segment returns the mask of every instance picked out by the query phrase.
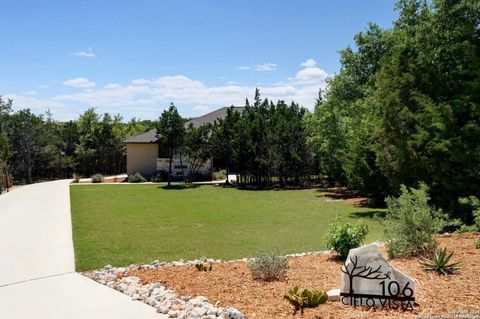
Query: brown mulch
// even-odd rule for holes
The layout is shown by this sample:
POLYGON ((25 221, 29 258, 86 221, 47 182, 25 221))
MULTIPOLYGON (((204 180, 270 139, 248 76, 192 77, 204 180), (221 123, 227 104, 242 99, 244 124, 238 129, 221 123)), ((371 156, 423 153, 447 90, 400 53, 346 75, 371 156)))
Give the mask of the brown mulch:
POLYGON ((392 260, 392 265, 414 278, 417 282, 416 298, 418 305, 413 311, 355 308, 343 305, 339 302, 330 302, 313 309, 306 309, 303 316, 299 314, 294 315, 291 306, 283 299, 283 295, 295 285, 305 288, 327 290, 338 288, 339 284, 341 262, 334 260, 331 255, 297 257, 289 259, 288 278, 282 281, 264 283, 252 280, 247 263, 214 264, 212 272, 198 272, 193 266, 165 267, 154 270, 139 270, 130 272, 129 275, 138 276, 144 283, 153 282, 160 282, 182 295, 194 296, 203 295, 214 305, 217 301, 220 306, 233 306, 251 318, 303 318, 307 319, 328 318, 422 318, 426 318, 441 315, 457 318, 461 315, 480 318, 480 271, 478 265, 480 261, 480 251, 473 246, 478 235, 470 234, 438 235, 440 246, 455 251, 454 260, 462 262, 460 270, 456 274, 449 276, 442 276, 423 270, 416 258, 392 260))

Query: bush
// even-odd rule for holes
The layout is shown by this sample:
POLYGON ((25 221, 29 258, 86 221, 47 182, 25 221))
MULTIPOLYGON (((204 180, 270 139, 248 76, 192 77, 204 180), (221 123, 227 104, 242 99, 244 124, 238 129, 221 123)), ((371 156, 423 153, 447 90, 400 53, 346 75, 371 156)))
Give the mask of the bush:
POLYGON ((168 173, 162 171, 157 173, 151 177, 151 182, 156 183, 164 182, 168 180, 168 173))
POLYGON ((99 174, 95 174, 95 175, 91 177, 92 184, 93 183, 102 183, 103 181, 103 175, 99 174))
POLYGON ((209 264, 203 263, 199 263, 195 264, 195 269, 196 267, 197 271, 202 271, 206 272, 208 271, 212 271, 213 267, 212 263, 207 263, 209 264))
POLYGON ((387 241, 387 252, 390 257, 397 257, 406 255, 423 253, 427 247, 431 247, 434 244, 432 235, 442 230, 447 224, 447 215, 440 211, 428 205, 430 198, 428 194, 428 186, 421 182, 419 188, 408 188, 404 185, 401 186, 401 194, 398 198, 390 197, 386 198, 387 207, 387 211, 385 219, 385 235, 391 239, 387 241))
POLYGON ((303 313, 303 308, 313 308, 325 303, 328 299, 328 294, 324 291, 319 291, 304 289, 300 294, 298 286, 297 286, 287 292, 284 297, 294 308, 295 312, 299 310, 303 313))
POLYGON ((334 223, 330 224, 328 231, 327 229, 326 239, 328 248, 335 251, 337 253, 343 258, 346 258, 350 250, 350 249, 358 247, 364 242, 365 238, 368 233, 368 227, 365 225, 360 223, 355 225, 351 224, 341 217, 337 217, 334 223))
POLYGON ((213 172, 212 176, 213 180, 222 180, 227 179, 226 170, 222 170, 224 169, 217 171, 213 172))
POLYGON ((253 278, 257 280, 270 281, 279 280, 284 278, 286 274, 288 267, 288 262, 287 258, 277 255, 273 253, 261 252, 249 265, 253 278))
POLYGON ((131 183, 142 183, 148 181, 138 172, 133 175, 130 175, 128 178, 128 182, 131 183))
POLYGON ((474 223, 473 227, 477 228, 473 231, 480 231, 480 201, 477 197, 473 196, 469 196, 468 198, 459 198, 459 200, 460 204, 467 205, 472 209, 472 214, 474 223))
POLYGON ((477 226, 475 225, 467 225, 463 224, 454 232, 457 233, 461 233, 476 232, 477 230, 477 226))

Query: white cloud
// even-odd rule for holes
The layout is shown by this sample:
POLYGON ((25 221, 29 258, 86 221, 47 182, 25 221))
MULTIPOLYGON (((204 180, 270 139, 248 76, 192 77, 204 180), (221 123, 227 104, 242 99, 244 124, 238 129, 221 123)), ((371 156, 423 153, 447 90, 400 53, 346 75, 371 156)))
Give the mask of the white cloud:
POLYGON ((30 108, 36 113, 44 113, 48 109, 60 111, 64 111, 67 107, 66 105, 60 102, 50 99, 40 99, 30 96, 20 94, 10 93, 6 93, 4 98, 13 100, 13 104, 15 109, 26 108, 30 108))
POLYGON ((254 70, 257 71, 273 71, 277 69, 277 64, 273 63, 263 63, 265 64, 257 65, 255 66, 254 70))
POLYGON ((239 66, 238 68, 237 66, 237 70, 246 71, 246 70, 250 70, 250 66, 239 66))
POLYGON ((36 95, 38 92, 34 90, 28 90, 30 91, 25 91, 21 93, 24 95, 36 95))
POLYGON ((193 109, 197 114, 202 115, 210 112, 211 110, 212 109, 208 106, 204 105, 198 105, 194 107, 193 108, 193 109))
POLYGON ((81 77, 77 77, 77 78, 67 80, 63 82, 63 85, 71 87, 82 88, 86 88, 84 89, 90 88, 94 88, 96 85, 96 83, 85 78, 81 77))
MULTIPOLYGON (((187 117, 200 115, 223 106, 238 105, 244 105, 246 97, 252 100, 256 85, 242 85, 230 82, 216 86, 209 86, 204 82, 182 75, 168 75, 155 78, 137 78, 126 84, 112 83, 97 88, 95 82, 81 77, 68 80, 62 83, 65 85, 83 89, 76 93, 57 95, 47 99, 40 100, 24 94, 20 95, 10 95, 14 100, 14 104, 20 107, 35 107, 43 112, 49 107, 59 119, 72 119, 89 107, 96 107, 100 113, 106 112, 120 113, 127 119, 132 117, 156 119, 167 106, 172 102, 176 104, 182 115, 187 117)), ((309 63, 310 67, 302 68, 295 74, 281 82, 265 85, 258 85, 263 99, 267 98, 274 101, 283 100, 288 103, 294 101, 305 107, 312 108, 318 95, 319 88, 325 89, 328 75, 325 71, 309 63)))
POLYGON ((91 48, 88 48, 87 51, 80 51, 72 54, 75 56, 82 57, 92 58, 96 58, 96 54, 93 52, 91 48))
POLYGON ((302 70, 301 70, 296 74, 295 79, 296 80, 301 83, 318 83, 323 82, 327 79, 328 75, 324 70, 319 68, 313 67, 309 67, 302 70))
POLYGON ((116 89, 121 88, 121 85, 120 85, 116 83, 111 83, 104 86, 105 89, 116 89))
POLYGON ((302 66, 306 68, 311 68, 315 67, 317 63, 314 59, 310 58, 308 59, 304 62, 300 64, 302 66))

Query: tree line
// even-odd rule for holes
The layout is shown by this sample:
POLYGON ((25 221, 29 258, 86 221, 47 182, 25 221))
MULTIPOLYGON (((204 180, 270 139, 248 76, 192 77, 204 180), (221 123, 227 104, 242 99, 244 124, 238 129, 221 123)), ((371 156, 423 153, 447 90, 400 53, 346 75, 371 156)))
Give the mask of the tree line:
POLYGON ((396 5, 399 15, 392 28, 383 29, 373 23, 355 36, 356 49, 346 48, 340 53, 342 66, 339 73, 331 79, 323 99, 319 100, 313 113, 305 120, 309 134, 308 140, 319 169, 331 179, 360 190, 366 194, 379 197, 398 192, 400 185, 417 186, 418 181, 423 181, 430 187, 432 199, 437 205, 451 211, 458 207, 458 198, 480 193, 480 2, 473 0, 399 0, 396 5))
MULTIPOLYGON (((126 171, 126 150, 124 139, 143 132, 154 127, 154 123, 150 121, 140 121, 133 119, 125 123, 120 115, 113 116, 107 113, 100 115, 94 109, 90 109, 81 114, 78 119, 64 122, 55 121, 50 113, 39 115, 32 113, 30 109, 23 109, 13 112, 11 100, 5 100, 0 97, 0 167, 7 168, 11 180, 15 183, 31 183, 35 181, 59 178, 71 178, 73 173, 89 177, 95 173, 114 174, 126 171)), ((0 178, 0 182, 5 179, 0 178)))
POLYGON ((243 185, 268 186, 275 182, 283 186, 289 184, 300 185, 310 178, 311 169, 310 154, 307 144, 307 137, 304 121, 307 110, 293 102, 288 106, 283 100, 276 103, 260 98, 260 92, 257 88, 255 93, 254 102, 251 106, 248 100, 240 112, 238 107, 229 108, 225 117, 199 127, 187 126, 174 105, 162 113, 157 126, 157 133, 162 147, 167 148, 170 159, 168 178, 169 184, 171 180, 171 166, 173 155, 177 154, 186 161, 189 170, 186 176, 187 180, 193 180, 200 165, 208 159, 213 159, 214 167, 225 169, 227 177, 232 171, 236 174, 238 184, 243 185))

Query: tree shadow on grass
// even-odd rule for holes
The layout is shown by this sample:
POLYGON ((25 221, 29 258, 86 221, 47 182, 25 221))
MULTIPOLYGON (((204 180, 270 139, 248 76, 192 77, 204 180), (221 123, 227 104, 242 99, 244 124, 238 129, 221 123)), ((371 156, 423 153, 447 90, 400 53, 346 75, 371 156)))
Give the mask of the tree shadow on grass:
POLYGON ((357 207, 378 208, 385 208, 385 204, 383 199, 379 199, 375 198, 367 197, 363 195, 359 192, 355 190, 348 189, 347 187, 333 187, 331 188, 322 188, 315 190, 318 194, 317 197, 322 197, 327 198, 334 201, 339 200, 343 200, 357 207))
POLYGON ((189 184, 173 184, 169 186, 168 185, 164 185, 158 187, 158 188, 166 190, 179 190, 194 189, 199 187, 203 185, 189 184))
POLYGON ((364 211, 354 212, 350 214, 349 213, 349 217, 358 219, 359 218, 379 219, 383 219, 386 215, 386 211, 372 210, 370 211, 364 211))

